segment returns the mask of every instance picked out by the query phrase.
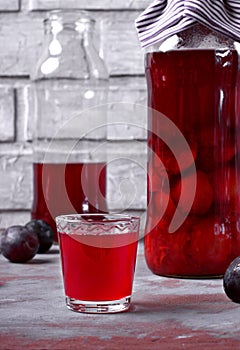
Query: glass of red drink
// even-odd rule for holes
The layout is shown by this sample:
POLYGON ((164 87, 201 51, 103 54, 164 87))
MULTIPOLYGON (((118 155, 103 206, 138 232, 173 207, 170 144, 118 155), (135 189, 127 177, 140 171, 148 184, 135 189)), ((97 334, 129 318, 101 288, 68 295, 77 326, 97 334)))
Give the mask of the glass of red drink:
POLYGON ((128 310, 130 306, 137 251, 139 233, 140 219, 136 217, 118 214, 75 214, 57 216, 56 220, 59 242, 64 286, 67 306, 70 310, 85 313, 109 313, 120 312, 128 310))

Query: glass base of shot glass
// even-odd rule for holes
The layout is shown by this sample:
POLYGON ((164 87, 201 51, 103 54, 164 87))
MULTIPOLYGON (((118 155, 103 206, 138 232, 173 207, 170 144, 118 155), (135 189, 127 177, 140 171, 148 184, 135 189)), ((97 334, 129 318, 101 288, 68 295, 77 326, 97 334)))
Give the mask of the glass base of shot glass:
POLYGON ((109 301, 97 301, 91 302, 93 301, 87 301, 79 300, 66 296, 66 302, 67 308, 73 311, 81 313, 100 313, 104 314, 113 313, 123 312, 128 310, 130 306, 131 300, 131 296, 125 297, 119 300, 109 301))

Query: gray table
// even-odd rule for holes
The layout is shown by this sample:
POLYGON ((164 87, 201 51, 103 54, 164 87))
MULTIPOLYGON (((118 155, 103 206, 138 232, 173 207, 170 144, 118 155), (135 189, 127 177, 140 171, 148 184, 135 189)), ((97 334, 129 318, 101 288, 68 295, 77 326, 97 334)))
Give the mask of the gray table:
POLYGON ((209 280, 190 280, 166 278, 153 275, 147 267, 145 262, 142 244, 140 244, 138 254, 131 309, 125 313, 106 315, 100 315, 78 314, 66 309, 61 276, 58 246, 54 246, 47 255, 37 255, 31 262, 24 264, 13 264, 0 256, 0 349, 65 349, 135 349, 197 349, 240 349, 240 305, 231 302, 224 294, 221 279, 209 280))

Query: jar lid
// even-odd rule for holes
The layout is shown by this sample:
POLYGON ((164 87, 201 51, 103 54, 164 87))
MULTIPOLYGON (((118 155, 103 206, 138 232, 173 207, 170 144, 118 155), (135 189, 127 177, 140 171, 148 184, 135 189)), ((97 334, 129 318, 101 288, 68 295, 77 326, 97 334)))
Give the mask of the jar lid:
POLYGON ((145 9, 136 20, 135 24, 142 47, 146 47, 162 41, 173 35, 178 33, 198 23, 199 23, 209 28, 214 31, 224 35, 233 40, 240 41, 240 10, 239 1, 225 0, 190 0, 186 1, 172 0, 156 0, 145 9))

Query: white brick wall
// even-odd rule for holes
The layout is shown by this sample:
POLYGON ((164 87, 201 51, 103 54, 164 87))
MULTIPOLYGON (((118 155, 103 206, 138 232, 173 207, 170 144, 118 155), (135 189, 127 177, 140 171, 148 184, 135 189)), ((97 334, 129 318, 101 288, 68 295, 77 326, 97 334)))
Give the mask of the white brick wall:
POLYGON ((0 10, 3 11, 18 11, 20 6, 18 5, 20 5, 19 0, 0 0, 0 10))
POLYGON ((1 124, 0 133, 0 140, 3 142, 13 142, 15 138, 15 125, 14 104, 15 100, 14 98, 15 94, 14 93, 14 89, 10 87, 2 86, 4 87, 0 87, 0 126, 1 124))
POLYGON ((109 169, 108 196, 113 210, 117 210, 124 206, 133 211, 143 212, 146 205, 146 129, 135 128, 129 124, 137 124, 146 125, 146 114, 143 108, 143 113, 138 112, 138 105, 146 106, 146 87, 144 75, 143 53, 140 48, 134 26, 134 21, 140 12, 149 4, 149 0, 22 0, 0 0, 0 126, 0 228, 11 224, 23 223, 29 219, 32 200, 32 158, 31 154, 32 124, 32 112, 33 102, 29 96, 30 71, 40 51, 43 40, 43 20, 46 16, 46 10, 61 8, 75 8, 91 10, 92 16, 102 23, 101 29, 102 45, 108 70, 111 76, 110 83, 110 90, 109 107, 113 113, 119 112, 119 103, 126 102, 131 104, 131 113, 127 113, 125 117, 126 124, 112 127, 108 129, 108 138, 113 141, 112 156, 116 158, 109 169), (121 189, 127 192, 134 187, 135 192, 132 198, 125 196, 121 197, 121 189), (129 159, 134 160, 129 165, 129 159))
MULTIPOLYGON (((26 76, 30 74, 30 70, 40 52, 43 39, 43 21, 47 14, 43 12, 20 13, 22 12, 4 14, 0 12, 0 63, 0 76, 26 76)), ((137 16, 139 12, 135 11, 116 11, 98 12, 92 11, 91 13, 94 18, 102 23, 101 30, 102 45, 108 70, 111 75, 141 75, 144 73, 143 64, 143 55, 140 48, 134 26, 134 20, 137 16)))
POLYGON ((66 0, 30 0, 29 3, 29 8, 33 10, 41 10, 61 8, 65 8, 88 9, 98 9, 102 10, 115 9, 124 9, 128 10, 133 9, 141 9, 145 8, 149 4, 149 0, 117 0, 119 1, 113 0, 66 0))
POLYGON ((31 209, 32 193, 32 167, 31 165, 32 159, 30 146, 17 143, 9 145, 1 145, 0 152, 0 180, 1 178, 0 195, 1 200, 0 203, 0 210, 22 210, 31 209))

